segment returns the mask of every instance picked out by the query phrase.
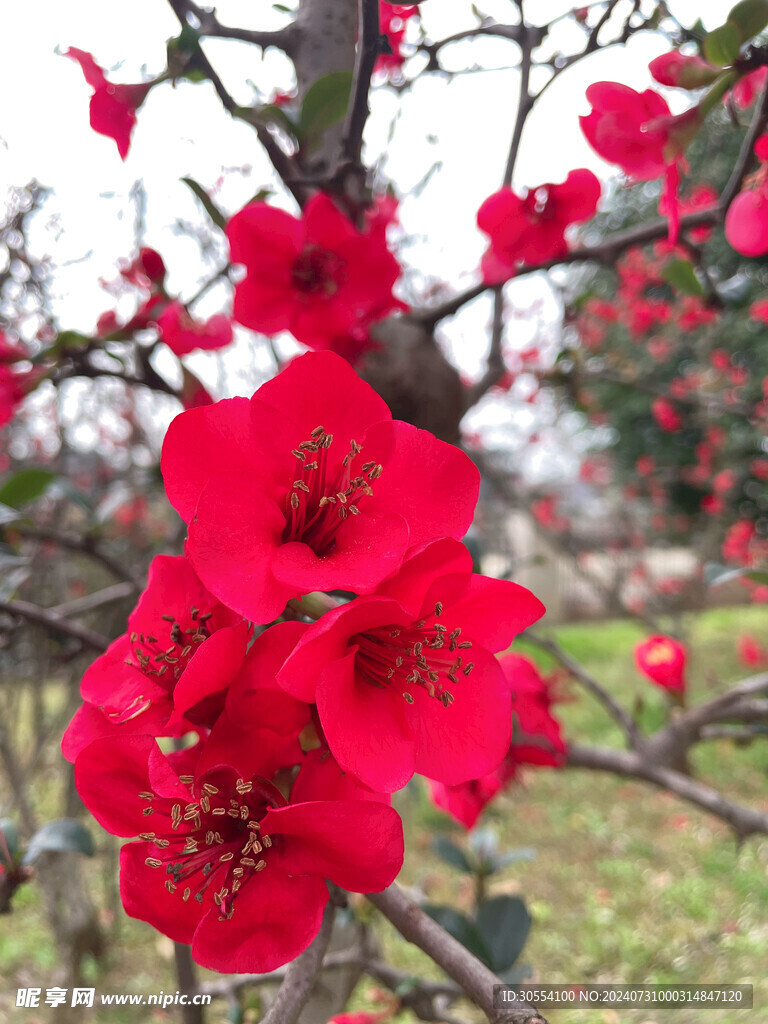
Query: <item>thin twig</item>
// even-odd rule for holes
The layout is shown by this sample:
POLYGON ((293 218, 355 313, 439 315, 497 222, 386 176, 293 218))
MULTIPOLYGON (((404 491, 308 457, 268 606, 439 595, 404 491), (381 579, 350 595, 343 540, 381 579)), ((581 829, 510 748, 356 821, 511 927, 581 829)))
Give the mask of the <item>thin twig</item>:
POLYGON ((80 553, 98 562, 119 579, 129 582, 134 590, 141 591, 144 586, 144 581, 137 576, 117 559, 102 550, 98 543, 93 538, 50 528, 23 524, 13 524, 13 531, 25 538, 52 542, 59 547, 80 553))
POLYGON ((0 600, 0 612, 4 612, 10 615, 20 617, 44 627, 51 632, 64 634, 79 640, 84 644, 102 653, 109 645, 107 638, 85 627, 69 621, 51 611, 25 601, 10 601, 0 600))
POLYGON ((607 710, 624 732, 632 749, 642 749, 644 741, 633 718, 578 661, 561 648, 556 642, 529 629, 524 632, 523 637, 536 646, 552 655, 556 660, 580 685, 594 696, 607 710))

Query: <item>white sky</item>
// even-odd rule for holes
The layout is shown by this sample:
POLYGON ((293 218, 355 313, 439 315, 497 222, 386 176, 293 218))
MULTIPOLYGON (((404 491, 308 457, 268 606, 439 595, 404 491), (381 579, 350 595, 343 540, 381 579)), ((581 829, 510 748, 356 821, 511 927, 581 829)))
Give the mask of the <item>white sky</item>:
MULTIPOLYGON (((143 69, 154 75, 165 67, 165 40, 178 33, 178 23, 165 0, 134 0, 128 5, 95 0, 30 0, 0 6, 0 92, 4 99, 0 130, 0 187, 23 184, 33 177, 55 189, 33 243, 55 263, 54 307, 62 327, 89 330, 110 301, 97 279, 114 277, 117 258, 130 254, 134 244, 134 207, 128 195, 141 178, 148 197, 144 242, 160 249, 170 270, 169 288, 189 297, 203 271, 194 242, 172 232, 175 218, 205 224, 196 201, 178 179, 189 174, 210 189, 227 169, 242 169, 225 175, 218 201, 232 213, 273 177, 251 129, 225 114, 209 83, 158 86, 142 106, 128 159, 122 163, 113 141, 90 131, 88 119, 89 90, 78 65, 56 53, 72 45, 91 52, 115 81, 140 81, 143 69)), ((437 159, 443 163, 418 198, 404 200, 400 215, 410 243, 403 256, 424 274, 458 288, 473 282, 485 242, 473 223, 478 205, 500 185, 515 108, 518 74, 511 69, 461 75, 451 81, 427 75, 402 97, 383 89, 375 98, 367 138, 372 155, 383 151, 393 118, 398 117, 384 172, 403 194, 423 179, 437 159)), ((524 135, 514 183, 521 186, 562 180, 571 168, 586 165, 605 178, 613 172, 589 150, 578 127, 578 115, 589 110, 583 95, 590 81, 610 79, 641 88, 649 86, 648 61, 668 48, 662 38, 641 32, 626 48, 609 49, 565 72, 532 115, 524 135)), ((290 87, 292 72, 287 60, 272 50, 263 61, 258 49, 231 41, 209 40, 205 50, 237 100, 247 103, 253 94, 248 78, 265 94, 290 87)), ((470 375, 480 371, 489 306, 479 301, 445 335, 453 358, 470 375)), ((444 51, 444 60, 457 68, 476 62, 487 67, 515 64, 516 45, 497 40, 461 44, 444 51)), ((421 9, 429 33, 434 39, 472 25, 469 0, 430 0, 421 9)), ((269 29, 285 22, 264 0, 218 0, 217 11, 221 22, 269 29)), ((687 24, 703 13, 709 28, 723 21, 732 0, 670 0, 670 8, 687 24)), ((561 0, 528 0, 529 15, 541 23, 573 6, 561 0)), ((521 307, 553 302, 545 282, 527 282, 519 299, 521 307)), ((508 19, 512 0, 484 0, 479 6, 500 20, 508 19)), ((571 24, 558 37, 558 45, 577 48, 584 36, 571 24)), ((515 333, 521 348, 536 325, 521 317, 515 333)), ((191 365, 210 377, 216 357, 197 356, 191 365)), ((249 393, 253 385, 246 379, 225 382, 225 389, 249 393)), ((221 294, 213 293, 200 314, 212 314, 221 294)))

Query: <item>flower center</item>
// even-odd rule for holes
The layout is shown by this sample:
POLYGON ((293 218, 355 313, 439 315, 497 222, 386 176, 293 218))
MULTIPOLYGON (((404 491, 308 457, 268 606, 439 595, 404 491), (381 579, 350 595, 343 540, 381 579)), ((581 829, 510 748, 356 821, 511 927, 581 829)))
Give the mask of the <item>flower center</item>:
POLYGON ((344 263, 336 253, 314 246, 309 246, 296 258, 291 271, 292 283, 297 290, 307 296, 329 298, 337 293, 345 278, 344 263))
POLYGON ((199 795, 195 796, 193 776, 183 774, 179 780, 190 789, 190 802, 185 804, 162 799, 150 792, 139 792, 138 797, 148 803, 142 812, 146 818, 154 814, 169 821, 170 827, 161 832, 144 832, 138 837, 155 844, 159 855, 145 858, 147 867, 163 868, 168 876, 164 886, 170 894, 180 895, 185 903, 191 898, 202 904, 206 892, 211 888, 213 902, 219 909, 219 921, 233 917, 235 897, 245 881, 266 867, 265 853, 273 844, 272 838, 261 833, 261 821, 270 805, 276 804, 258 783, 240 779, 223 789, 207 781, 198 787, 199 795))
MULTIPOLYGON (((430 617, 405 627, 383 626, 355 635, 349 642, 359 647, 355 660, 356 671, 372 685, 379 687, 394 686, 419 686, 431 697, 437 699, 446 707, 453 703, 454 697, 448 686, 455 686, 459 681, 459 673, 469 677, 474 666, 472 662, 463 665, 463 655, 455 652, 472 648, 471 641, 460 641, 461 627, 450 629, 430 617)), ((414 704, 413 694, 407 688, 401 692, 407 703, 414 704)), ((442 602, 436 602, 434 619, 439 619, 443 612, 442 602)))
POLYGON ((319 425, 311 432, 309 440, 303 442, 292 453, 300 463, 299 478, 295 480, 287 500, 286 523, 282 537, 284 543, 295 541, 308 544, 319 558, 329 554, 334 548, 338 529, 349 517, 361 514, 357 504, 361 497, 369 497, 374 493, 370 483, 381 477, 382 465, 372 461, 362 463, 356 476, 355 463, 362 451, 362 446, 352 439, 349 443, 349 450, 338 465, 333 465, 329 454, 334 438, 319 425))
POLYGON ((146 675, 152 677, 170 692, 178 681, 197 647, 212 635, 207 621, 213 616, 211 612, 200 614, 199 608, 191 607, 190 612, 191 626, 185 630, 175 616, 168 614, 160 617, 169 624, 169 645, 165 647, 155 635, 132 632, 130 637, 136 662, 126 658, 125 664, 138 668, 146 675))

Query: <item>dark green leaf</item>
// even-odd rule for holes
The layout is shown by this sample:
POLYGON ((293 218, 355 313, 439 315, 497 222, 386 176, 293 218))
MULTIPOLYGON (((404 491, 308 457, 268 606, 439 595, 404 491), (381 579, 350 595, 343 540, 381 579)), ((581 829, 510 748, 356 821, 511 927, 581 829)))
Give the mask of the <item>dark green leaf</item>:
POLYGON ((3 818, 0 823, 0 864, 7 868, 16 860, 19 848, 18 832, 14 823, 11 819, 3 818), (10 862, 7 856, 10 855, 10 862))
POLYGON ((91 343, 93 339, 74 330, 67 330, 58 333, 55 340, 54 347, 60 352, 69 350, 86 348, 91 343))
POLYGON ((737 25, 741 34, 741 41, 745 43, 761 32, 768 24, 768 0, 742 0, 731 9, 728 15, 728 21, 737 25))
POLYGON ((23 859, 25 863, 31 863, 43 852, 79 852, 92 857, 94 853, 94 846, 91 834, 79 821, 69 818, 64 818, 47 822, 36 832, 30 841, 23 859))
POLYGON ((491 954, 490 966, 495 972, 506 970, 514 964, 523 948, 531 927, 531 918, 523 901, 518 897, 503 895, 482 902, 477 913, 477 927, 481 937, 491 954))
POLYGON ((299 128, 302 142, 311 145, 317 141, 327 129, 342 120, 346 113, 350 96, 353 78, 352 71, 343 70, 331 73, 317 80, 307 91, 302 107, 299 128))
POLYGON ((421 908, 454 938, 489 967, 491 958, 489 951, 475 924, 463 914, 447 906, 427 904, 421 908))
POLYGON ((181 179, 200 201, 213 223, 218 227, 223 230, 228 220, 214 203, 203 187, 196 181, 189 177, 182 177, 181 179))
POLYGON ((724 24, 706 35, 703 45, 705 58, 711 63, 720 66, 731 66, 739 55, 740 48, 742 41, 741 27, 733 21, 729 20, 724 24))
POLYGON ((50 485, 56 478, 56 474, 48 470, 40 468, 28 468, 20 471, 5 479, 0 489, 0 504, 6 505, 17 508, 42 496, 50 485))
POLYGON ((463 851, 446 836, 439 835, 434 838, 432 843, 433 849, 436 854, 442 861, 467 873, 472 873, 473 869, 466 857, 463 851))
POLYGON ((704 295, 704 290, 696 275, 693 265, 688 261, 681 259, 675 259, 665 265, 661 274, 662 278, 682 294, 700 297, 704 295))

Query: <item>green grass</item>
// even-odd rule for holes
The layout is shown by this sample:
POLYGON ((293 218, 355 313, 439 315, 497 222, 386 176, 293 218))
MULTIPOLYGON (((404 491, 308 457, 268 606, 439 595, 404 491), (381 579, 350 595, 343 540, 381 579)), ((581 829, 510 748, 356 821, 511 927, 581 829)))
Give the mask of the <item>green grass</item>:
MULTIPOLYGON (((532 912, 535 924, 521 959, 533 968, 534 979, 552 982, 745 982, 755 984, 754 1011, 683 1010, 547 1011, 551 1024, 683 1024, 768 1023, 768 838, 753 838, 739 848, 725 825, 674 797, 637 783, 582 771, 531 770, 489 809, 482 823, 497 828, 504 848, 533 846, 537 858, 510 867, 490 881, 490 893, 522 893, 532 912)), ((119 908, 112 922, 106 865, 98 859, 88 866, 95 894, 115 939, 105 963, 91 967, 88 982, 100 992, 175 992, 171 943, 146 925, 127 919, 119 908)), ((31 885, 19 891, 14 915, 0 924, 0 1019, 29 1024, 56 1018, 53 1010, 14 1010, 15 988, 22 984, 54 985, 56 957, 38 887, 31 885)), ((550 633, 627 707, 642 706, 641 719, 649 726, 664 720, 665 696, 636 675, 631 650, 643 633, 633 623, 612 622, 558 627, 550 633)), ((402 882, 424 888, 431 900, 469 909, 472 900, 471 881, 434 858, 430 837, 439 830, 464 843, 463 831, 430 804, 424 787, 417 783, 395 800, 406 824, 407 850, 402 882)), ((736 660, 734 646, 740 632, 750 632, 764 642, 768 639, 768 611, 756 607, 716 610, 689 617, 692 699, 709 697, 746 674, 736 660)), ((701 745, 694 759, 698 775, 737 799, 768 811, 768 745, 763 740, 745 749, 721 740, 701 745)), ((592 744, 620 744, 619 732, 599 706, 573 684, 562 686, 569 698, 557 707, 567 735, 592 744)), ((384 953, 395 965, 435 978, 440 973, 422 953, 400 940, 389 926, 380 926, 384 953)), ((159 1024, 167 1014, 115 1009, 87 1011, 93 1024, 159 1024)), ((375 1006, 373 984, 363 979, 354 996, 353 1007, 375 1006)), ((212 1024, 226 1021, 226 1007, 221 1002, 208 1014, 212 1024)), ((456 1009, 466 1020, 481 1020, 471 1006, 456 1009)), ((47 790, 39 806, 55 803, 47 790)), ((246 1019, 258 1019, 254 1008, 246 1019)), ((403 1014, 402 1024, 415 1019, 403 1014)))

